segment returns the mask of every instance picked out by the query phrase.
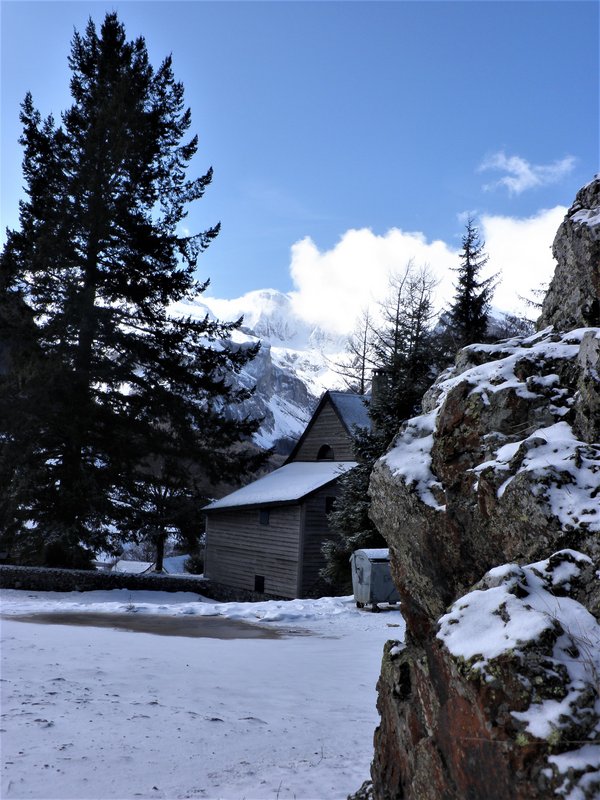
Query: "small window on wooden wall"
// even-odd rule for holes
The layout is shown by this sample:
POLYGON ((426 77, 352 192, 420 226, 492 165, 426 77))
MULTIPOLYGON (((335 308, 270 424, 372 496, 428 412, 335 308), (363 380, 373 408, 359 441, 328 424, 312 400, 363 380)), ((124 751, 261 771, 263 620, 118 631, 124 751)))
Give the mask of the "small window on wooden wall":
POLYGON ((334 452, 331 446, 327 444, 323 444, 320 448, 317 454, 317 460, 334 460, 334 452))
POLYGON ((263 593, 265 586, 265 580, 264 576, 256 575, 254 577, 254 591, 256 592, 263 593))
POLYGON ((326 496, 325 499, 325 510, 327 514, 328 514, 333 511, 335 507, 336 499, 334 496, 326 496))
POLYGON ((259 524, 264 525, 270 525, 270 513, 269 509, 259 509, 259 524))

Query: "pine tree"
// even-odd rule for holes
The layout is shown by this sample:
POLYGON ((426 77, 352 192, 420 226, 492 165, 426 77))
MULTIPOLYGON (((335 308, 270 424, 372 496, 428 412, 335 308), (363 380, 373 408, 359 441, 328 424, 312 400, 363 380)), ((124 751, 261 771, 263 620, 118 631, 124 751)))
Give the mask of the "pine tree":
POLYGON ((250 392, 234 388, 231 378, 258 350, 231 346, 230 335, 240 324, 172 317, 170 305, 203 291, 208 284, 195 279, 197 259, 219 232, 219 225, 195 235, 180 234, 187 205, 202 197, 212 178, 212 168, 199 178, 187 179, 186 170, 197 149, 197 137, 185 140, 192 118, 183 101, 183 86, 174 79, 170 56, 156 70, 151 66, 143 37, 129 42, 115 12, 106 15, 99 34, 90 19, 84 34, 74 34, 69 60, 73 103, 58 126, 52 117, 42 120, 28 93, 21 110, 26 198, 20 205, 20 228, 8 233, 0 270, 0 339, 13 354, 0 380, 0 407, 13 409, 2 419, 0 435, 0 474, 4 479, 0 523, 13 546, 28 560, 47 561, 49 548, 57 559, 70 562, 73 553, 88 554, 135 533, 154 466, 160 465, 166 487, 180 486, 184 468, 193 463, 218 478, 253 463, 255 457, 231 446, 254 433, 259 423, 243 417, 238 423, 224 418, 225 408, 244 402, 250 392), (25 375, 13 347, 26 331, 30 369, 25 375))
POLYGON ((487 332, 490 304, 496 285, 496 276, 481 279, 481 273, 489 260, 484 250, 485 244, 480 237, 473 218, 469 216, 462 239, 462 248, 459 266, 454 270, 458 273, 454 301, 447 315, 446 331, 451 341, 451 346, 454 352, 468 344, 485 341, 487 332))
POLYGON ((332 368, 337 374, 341 375, 348 390, 353 393, 364 395, 369 391, 371 383, 371 373, 376 364, 373 348, 373 338, 372 315, 368 309, 363 311, 347 341, 344 355, 340 361, 333 363, 332 368))
POLYGON ((433 293, 436 282, 427 267, 416 268, 410 261, 404 271, 391 277, 389 297, 380 304, 381 323, 374 331, 374 350, 377 369, 379 376, 376 397, 371 407, 370 414, 381 443, 382 454, 397 431, 401 421, 418 412, 421 397, 434 379, 437 348, 432 330, 434 316, 433 293))

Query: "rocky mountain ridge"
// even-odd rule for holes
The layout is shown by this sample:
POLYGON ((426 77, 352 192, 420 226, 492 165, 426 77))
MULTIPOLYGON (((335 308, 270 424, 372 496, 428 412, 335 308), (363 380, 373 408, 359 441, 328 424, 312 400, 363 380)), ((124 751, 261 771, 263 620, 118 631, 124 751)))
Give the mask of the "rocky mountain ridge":
POLYGON ((243 317, 243 325, 232 338, 236 344, 247 346, 260 341, 261 348, 257 357, 245 367, 239 376, 241 385, 255 388, 254 397, 241 408, 235 412, 263 418, 263 423, 254 440, 257 445, 266 448, 274 446, 277 453, 286 454, 305 428, 321 394, 327 389, 343 388, 343 382, 333 366, 342 359, 345 343, 343 338, 332 336, 318 328, 308 325, 294 313, 290 296, 276 290, 268 289, 251 292, 237 300, 225 301, 201 297, 192 303, 178 304, 174 309, 176 313, 195 317, 207 314, 222 319, 234 320, 243 317))
POLYGON ((403 425, 389 453, 377 463, 371 479, 372 517, 391 547, 393 571, 408 629, 406 647, 392 642, 386 647, 378 689, 381 723, 376 733, 372 774, 375 799, 439 800, 569 797, 600 797, 600 625, 600 375, 600 182, 598 178, 580 190, 554 241, 557 269, 544 304, 539 333, 490 345, 472 345, 459 353, 455 366, 440 376, 423 401, 423 414, 403 425))

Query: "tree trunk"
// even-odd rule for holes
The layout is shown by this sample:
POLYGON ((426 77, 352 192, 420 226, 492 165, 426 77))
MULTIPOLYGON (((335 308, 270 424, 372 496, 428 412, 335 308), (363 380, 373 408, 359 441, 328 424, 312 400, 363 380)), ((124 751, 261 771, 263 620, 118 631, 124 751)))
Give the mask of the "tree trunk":
POLYGON ((164 553, 166 537, 166 533, 162 530, 158 535, 156 542, 156 553, 155 572, 162 572, 163 570, 164 553))

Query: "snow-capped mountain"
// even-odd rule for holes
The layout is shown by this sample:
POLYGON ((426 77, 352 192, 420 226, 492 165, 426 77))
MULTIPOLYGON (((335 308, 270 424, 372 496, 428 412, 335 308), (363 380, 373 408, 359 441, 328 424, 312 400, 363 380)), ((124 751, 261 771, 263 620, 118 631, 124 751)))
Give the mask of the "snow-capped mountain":
MULTIPOLYGON (((200 296, 193 301, 177 304, 172 308, 175 314, 202 318, 207 314, 222 321, 232 321, 243 317, 243 325, 232 337, 239 344, 261 342, 260 354, 240 373, 239 380, 246 387, 256 387, 253 398, 241 408, 233 409, 235 413, 263 418, 263 423, 255 438, 256 445, 267 448, 274 446, 277 453, 286 454, 306 426, 321 394, 327 389, 345 389, 344 381, 336 370, 336 365, 343 361, 346 339, 309 324, 296 313, 289 295, 273 289, 251 291, 238 299, 226 300, 200 296)), ((494 332, 504 336, 526 331, 508 330, 506 315, 496 309, 492 315, 494 332)))
POLYGON ((321 329, 309 325, 295 313, 290 296, 276 290, 266 289, 251 292, 234 300, 222 300, 201 296, 192 302, 180 303, 173 309, 175 313, 203 318, 206 313, 223 321, 236 320, 243 316, 243 327, 233 335, 236 343, 261 343, 259 354, 241 373, 240 380, 244 386, 257 386, 253 397, 239 412, 265 418, 254 440, 261 447, 275 447, 277 453, 287 453, 306 426, 321 394, 327 389, 343 388, 343 381, 335 371, 335 363, 341 359, 345 344, 344 338, 332 336, 321 329))

